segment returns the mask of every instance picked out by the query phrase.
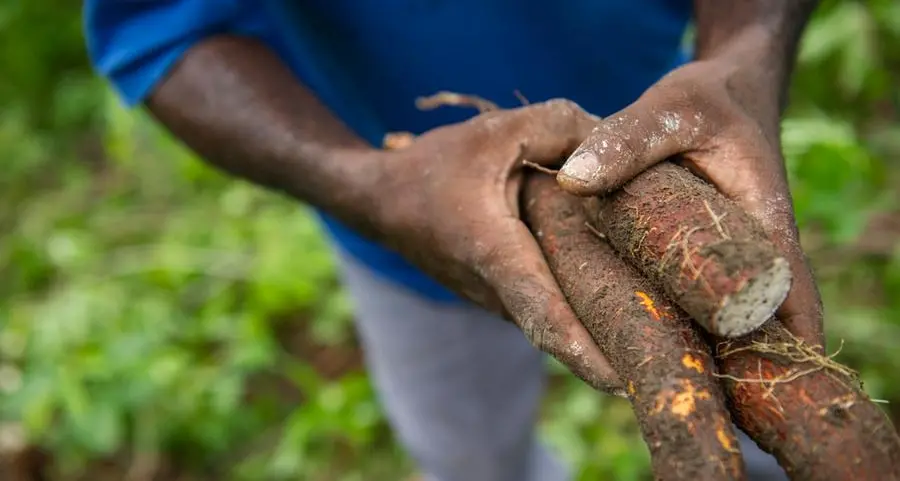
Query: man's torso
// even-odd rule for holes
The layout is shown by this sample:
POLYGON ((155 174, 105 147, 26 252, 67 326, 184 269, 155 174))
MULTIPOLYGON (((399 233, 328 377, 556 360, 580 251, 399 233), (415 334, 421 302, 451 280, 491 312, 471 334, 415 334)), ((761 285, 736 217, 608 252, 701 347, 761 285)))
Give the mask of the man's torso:
MULTIPOLYGON (((650 85, 679 62, 680 41, 691 13, 691 0, 561 0, 554 2, 535 0, 185 0, 124 2, 113 0, 87 0, 89 43, 99 69, 112 77, 129 102, 139 100, 186 45, 206 35, 222 31, 259 37, 273 48, 300 78, 346 125, 376 146, 388 131, 420 132, 472 116, 472 110, 447 108, 424 112, 415 108, 415 98, 444 90, 479 95, 506 107, 517 106, 516 90, 533 102, 556 97, 570 98, 592 113, 605 116, 631 103, 650 85)), ((428 297, 439 300, 454 300, 454 296, 397 256, 365 240, 325 214, 325 224, 336 242, 375 271, 428 297)))

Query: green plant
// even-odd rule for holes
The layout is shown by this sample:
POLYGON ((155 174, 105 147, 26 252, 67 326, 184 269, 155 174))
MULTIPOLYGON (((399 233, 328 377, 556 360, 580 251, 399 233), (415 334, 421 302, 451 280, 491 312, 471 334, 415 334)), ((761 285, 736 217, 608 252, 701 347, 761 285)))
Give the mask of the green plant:
MULTIPOLYGON (((310 210, 210 169, 136 111, 125 111, 88 68, 80 37, 79 4, 55 0, 9 1, 0 6, 0 155, 4 163, 0 195, 0 439, 21 436, 52 451, 62 481, 86 470, 92 480, 95 460, 126 457, 126 465, 213 472, 220 479, 388 480, 409 471, 409 462, 393 442, 368 379, 356 369, 331 378, 286 335, 297 331, 323 349, 354 350, 350 308, 335 276, 331 250, 310 210)), ((845 340, 840 360, 860 370, 870 395, 900 403, 900 355, 891 343, 900 337, 900 255, 896 245, 900 148, 900 4, 893 0, 824 0, 805 36, 783 137, 798 219, 823 292, 832 349, 845 340)), ((579 479, 644 480, 648 460, 626 402, 602 398, 551 362, 552 384, 541 427, 550 442, 574 467, 579 479)))

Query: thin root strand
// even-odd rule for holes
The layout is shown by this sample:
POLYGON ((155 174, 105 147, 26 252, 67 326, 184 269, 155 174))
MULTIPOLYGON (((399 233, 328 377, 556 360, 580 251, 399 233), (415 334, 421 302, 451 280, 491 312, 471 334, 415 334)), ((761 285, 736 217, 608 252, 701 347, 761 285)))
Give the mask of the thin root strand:
POLYGON ((721 236, 723 240, 730 240, 731 236, 727 232, 721 222, 721 221, 727 214, 727 212, 720 215, 716 215, 712 208, 707 200, 704 200, 703 203, 705 208, 709 214, 712 220, 712 224, 717 230, 721 236))
POLYGON ((527 160, 522 160, 522 164, 545 174, 554 175, 558 174, 559 171, 554 169, 548 168, 527 160))
POLYGON ((475 109, 482 113, 499 110, 499 107, 495 103, 480 97, 473 95, 462 94, 446 91, 441 91, 429 96, 416 98, 416 107, 420 110, 433 110, 438 108, 447 106, 456 107, 467 107, 475 109))
POLYGON ((597 229, 589 222, 585 222, 585 227, 593 234, 598 238, 602 240, 606 240, 606 235, 601 232, 597 229))
POLYGON ((843 339, 837 351, 829 355, 822 354, 813 346, 809 345, 786 329, 780 328, 782 332, 789 337, 790 341, 784 342, 753 341, 748 345, 731 349, 731 343, 719 343, 717 356, 721 359, 743 352, 752 352, 772 355, 786 360, 793 364, 810 364, 814 366, 806 369, 793 369, 787 373, 771 380, 757 379, 737 378, 733 376, 719 374, 718 376, 738 382, 760 382, 765 384, 789 382, 803 376, 824 370, 842 375, 857 382, 859 378, 857 372, 833 360, 840 353, 843 347, 843 339))
POLYGON ((524 107, 530 105, 530 101, 517 89, 513 92, 514 95, 524 107))

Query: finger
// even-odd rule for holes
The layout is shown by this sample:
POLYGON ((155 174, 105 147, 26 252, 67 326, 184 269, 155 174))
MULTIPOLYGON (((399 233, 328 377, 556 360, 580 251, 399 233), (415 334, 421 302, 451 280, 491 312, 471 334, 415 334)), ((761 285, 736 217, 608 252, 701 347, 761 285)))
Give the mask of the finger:
POLYGON ((728 135, 718 142, 728 147, 690 153, 688 161, 692 170, 711 180, 719 190, 738 203, 753 217, 758 221, 768 237, 789 263, 792 273, 792 287, 776 314, 790 331, 807 342, 824 346, 822 302, 812 271, 801 246, 783 160, 776 145, 769 144, 759 131, 748 129, 733 134, 733 140, 728 135))
POLYGON ((794 280, 792 288, 782 305, 776 314, 790 331, 808 343, 820 346, 825 350, 824 321, 823 308, 820 294, 807 258, 800 247, 799 241, 786 240, 779 243, 790 264, 794 280))
POLYGON ((565 190, 573 194, 586 196, 604 194, 619 187, 647 168, 674 155, 695 147, 705 135, 709 122, 690 105, 678 97, 664 98, 662 93, 656 91, 648 93, 618 113, 601 121, 567 160, 558 175, 559 184, 565 190))
POLYGON ((542 165, 559 165, 567 156, 571 154, 590 133, 601 119, 588 113, 577 104, 569 100, 561 99, 553 99, 544 102, 532 104, 496 114, 493 118, 489 117, 484 120, 487 125, 493 125, 502 132, 492 132, 500 135, 492 137, 493 142, 498 138, 513 138, 527 150, 527 160, 542 165))
POLYGON ((808 343, 825 347, 824 336, 822 302, 811 268, 800 243, 790 195, 786 186, 782 188, 775 188, 780 182, 773 180, 752 193, 746 192, 736 198, 759 222, 776 247, 789 262, 793 277, 791 289, 776 314, 788 330, 808 343))
POLYGON ((500 241, 490 246, 476 261, 478 265, 487 266, 482 273, 486 281, 495 288, 508 314, 534 346, 556 358, 581 379, 597 390, 620 396, 625 396, 623 385, 613 369, 588 332, 576 317, 552 275, 534 238, 521 221, 512 217, 505 217, 502 225, 494 227, 500 241))

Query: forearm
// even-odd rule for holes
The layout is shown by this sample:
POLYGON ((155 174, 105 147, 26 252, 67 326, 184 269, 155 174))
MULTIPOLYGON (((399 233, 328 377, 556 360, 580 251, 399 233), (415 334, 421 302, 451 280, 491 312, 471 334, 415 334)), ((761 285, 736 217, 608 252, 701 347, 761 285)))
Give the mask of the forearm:
POLYGON ((356 213, 359 206, 372 206, 371 187, 377 180, 376 167, 371 160, 374 149, 353 133, 329 112, 264 45, 250 39, 220 36, 204 41, 191 49, 150 97, 147 105, 152 114, 177 137, 209 163, 231 174, 272 190, 276 190, 323 209, 343 219, 372 217, 356 213))
POLYGON ((801 35, 819 0, 695 0, 696 42, 696 54, 698 59, 728 58, 742 66, 742 73, 748 85, 759 97, 756 101, 771 102, 775 115, 779 115, 787 102, 786 94, 801 35))

